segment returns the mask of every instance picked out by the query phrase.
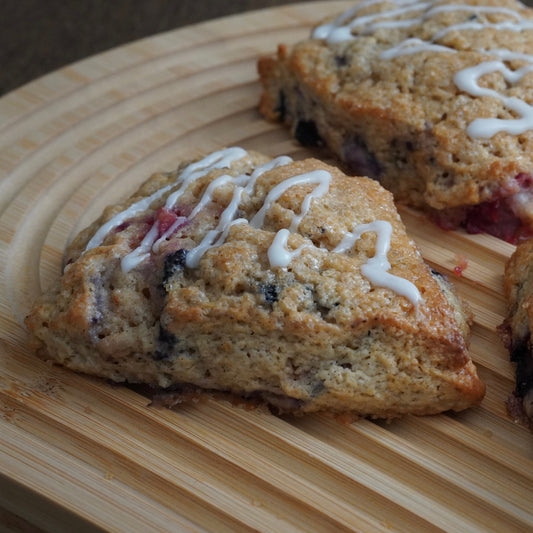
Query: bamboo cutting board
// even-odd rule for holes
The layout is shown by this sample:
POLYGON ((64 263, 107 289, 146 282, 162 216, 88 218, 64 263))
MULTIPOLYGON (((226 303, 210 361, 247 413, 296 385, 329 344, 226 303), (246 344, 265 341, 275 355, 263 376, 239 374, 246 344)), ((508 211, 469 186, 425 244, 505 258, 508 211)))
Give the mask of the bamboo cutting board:
POLYGON ((281 127, 263 121, 256 109, 260 90, 255 68, 257 56, 274 51, 278 42, 290 43, 307 35, 310 25, 331 11, 346 9, 352 2, 318 2, 249 13, 158 35, 83 61, 32 83, 0 99, 0 304, 0 520, 19 520, 52 531, 104 529, 110 531, 348 531, 527 531, 533 528, 533 434, 508 417, 504 402, 513 389, 513 369, 495 331, 506 309, 501 290, 503 264, 514 248, 491 237, 441 232, 412 211, 401 211, 405 222, 428 262, 451 277, 476 314, 471 351, 488 391, 481 407, 461 413, 421 418, 409 417, 389 424, 362 420, 347 426, 320 415, 278 418, 262 410, 249 410, 211 399, 185 405, 174 411, 150 407, 148 399, 132 390, 47 365, 28 352, 22 320, 35 297, 59 274, 63 249, 74 234, 97 216, 104 206, 133 191, 152 171, 173 169, 179 160, 234 144, 274 155, 285 153, 297 158, 306 155, 281 127), (454 275, 455 266, 466 266, 460 277, 454 275))

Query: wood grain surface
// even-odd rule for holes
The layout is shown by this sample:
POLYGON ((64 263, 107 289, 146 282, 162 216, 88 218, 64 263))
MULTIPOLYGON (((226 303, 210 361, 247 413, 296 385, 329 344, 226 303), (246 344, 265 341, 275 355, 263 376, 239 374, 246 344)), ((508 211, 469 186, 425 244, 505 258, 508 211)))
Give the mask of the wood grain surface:
POLYGON ((501 288, 503 265, 514 247, 490 237, 440 231, 411 210, 400 212, 428 262, 450 276, 475 313, 471 351, 488 392, 481 406, 461 413, 419 418, 410 417, 390 423, 362 420, 346 426, 324 416, 276 417, 263 410, 249 410, 211 399, 185 405, 174 411, 150 406, 148 399, 133 390, 47 365, 30 353, 22 321, 34 298, 59 274, 65 244, 107 205, 130 192, 154 171, 173 169, 179 160, 234 144, 272 154, 306 155, 280 126, 263 121, 256 109, 260 90, 255 66, 258 55, 272 52, 279 42, 290 43, 308 34, 310 25, 332 10, 343 10, 353 2, 323 2, 283 7, 226 18, 151 37, 69 66, 0 98, 0 516, 9 517, 13 528, 35 527, 51 531, 193 531, 461 531, 525 532, 533 529, 533 435, 507 415, 505 401, 513 389, 513 369, 495 331, 506 310, 501 288), (453 274, 459 264, 467 265, 460 277, 453 274))

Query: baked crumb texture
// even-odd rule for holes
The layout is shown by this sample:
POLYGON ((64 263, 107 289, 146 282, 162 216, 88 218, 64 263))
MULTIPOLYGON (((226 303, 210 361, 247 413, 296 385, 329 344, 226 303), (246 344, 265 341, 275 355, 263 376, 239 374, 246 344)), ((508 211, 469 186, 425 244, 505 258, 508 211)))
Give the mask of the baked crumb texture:
POLYGON ((512 396, 507 403, 510 415, 519 421, 528 420, 533 428, 533 353, 531 339, 531 332, 533 328, 533 241, 529 240, 518 245, 515 251, 507 263, 504 276, 504 289, 508 304, 508 316, 500 328, 500 335, 511 355, 511 359, 516 366, 516 388, 512 396))
POLYGON ((513 243, 533 235, 533 10, 514 0, 486 0, 465 2, 398 0, 384 1, 362 0, 351 10, 314 28, 309 38, 291 48, 280 44, 276 57, 261 58, 257 67, 264 88, 259 108, 266 117, 287 123, 296 139, 306 146, 326 144, 355 174, 373 177, 394 194, 397 201, 425 210, 436 223, 446 229, 462 228, 471 233, 486 232, 513 243))
POLYGON ((470 320, 446 280, 428 267, 406 232, 392 202, 392 195, 372 179, 347 177, 340 170, 313 159, 296 162, 285 156, 273 160, 236 148, 228 148, 179 167, 175 172, 154 174, 129 200, 106 209, 101 218, 76 238, 66 253, 66 265, 61 279, 45 293, 26 319, 34 347, 41 356, 80 372, 94 374, 118 382, 141 383, 174 391, 201 389, 261 400, 283 412, 305 413, 314 411, 389 418, 407 414, 432 414, 450 409, 459 410, 480 403, 484 391, 466 347, 470 320))

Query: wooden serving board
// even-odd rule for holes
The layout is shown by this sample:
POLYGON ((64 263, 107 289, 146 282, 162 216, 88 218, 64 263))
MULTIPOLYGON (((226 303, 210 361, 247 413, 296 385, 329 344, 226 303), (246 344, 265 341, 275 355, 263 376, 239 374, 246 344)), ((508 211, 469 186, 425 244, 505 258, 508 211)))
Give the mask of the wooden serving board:
POLYGON ((471 351, 488 391, 481 407, 461 413, 419 418, 410 417, 390 423, 362 420, 346 426, 319 415, 280 419, 263 410, 249 410, 211 399, 183 406, 174 411, 152 407, 145 397, 129 389, 47 365, 30 353, 22 320, 35 297, 59 274, 64 246, 78 230, 93 220, 106 205, 129 193, 154 171, 173 169, 179 160, 234 144, 272 154, 306 155, 281 127, 262 120, 256 109, 260 90, 255 65, 259 55, 274 51, 278 42, 290 43, 307 35, 310 25, 328 13, 349 7, 353 2, 318 2, 249 13, 170 32, 122 47, 55 72, 0 99, 0 344, 0 521, 58 531, 104 529, 110 531, 348 531, 527 531, 533 528, 533 434, 508 416, 504 403, 513 389, 513 369, 495 331, 506 311, 501 288, 503 266, 514 247, 490 237, 441 232, 414 212, 401 211, 407 226, 429 263, 453 279, 475 313, 471 351), (454 267, 467 262, 461 277, 454 276, 454 267))

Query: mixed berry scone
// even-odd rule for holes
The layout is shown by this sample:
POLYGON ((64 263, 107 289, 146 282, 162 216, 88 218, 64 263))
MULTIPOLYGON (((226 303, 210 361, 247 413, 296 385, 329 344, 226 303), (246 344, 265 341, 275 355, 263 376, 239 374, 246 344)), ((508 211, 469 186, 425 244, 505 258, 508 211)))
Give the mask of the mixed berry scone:
POLYGON ((107 209, 99 220, 79 235, 68 249, 63 276, 38 302, 25 321, 38 353, 69 368, 115 380, 169 388, 180 384, 261 400, 286 412, 325 411, 377 417, 394 417, 406 413, 425 414, 477 405, 485 391, 467 351, 468 317, 445 280, 428 268, 402 225, 389 192, 368 178, 348 178, 339 170, 313 159, 297 162, 283 156, 272 160, 239 148, 227 148, 181 166, 174 172, 155 174, 129 200, 107 209))
POLYGON ((508 404, 513 415, 520 419, 524 414, 533 424, 533 352, 531 334, 533 327, 533 240, 528 240, 518 245, 515 251, 506 264, 504 279, 504 289, 508 304, 508 316, 500 328, 501 337, 511 355, 511 359, 516 365, 516 386, 513 397, 511 397, 508 404))
POLYGON ((412 0, 365 0, 355 3, 352 9, 314 28, 309 38, 291 47, 279 45, 277 56, 259 59, 258 68, 263 87, 260 110, 266 117, 286 123, 297 140, 306 145, 327 145, 354 173, 374 178, 393 193, 398 202, 425 209, 439 226, 448 229, 462 228, 471 233, 485 232, 514 243, 533 234, 533 10, 514 0, 422 1, 412 0))

